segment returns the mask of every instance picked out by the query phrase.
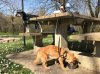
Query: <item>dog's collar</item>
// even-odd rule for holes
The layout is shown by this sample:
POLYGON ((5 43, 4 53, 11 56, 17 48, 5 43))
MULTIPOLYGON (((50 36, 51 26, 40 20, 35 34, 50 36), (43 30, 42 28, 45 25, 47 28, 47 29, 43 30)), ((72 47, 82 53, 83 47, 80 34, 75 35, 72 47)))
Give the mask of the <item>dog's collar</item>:
POLYGON ((59 55, 58 60, 61 56, 61 58, 65 58, 67 55, 67 53, 64 57, 65 52, 66 53, 68 52, 66 51, 61 55, 59 55))

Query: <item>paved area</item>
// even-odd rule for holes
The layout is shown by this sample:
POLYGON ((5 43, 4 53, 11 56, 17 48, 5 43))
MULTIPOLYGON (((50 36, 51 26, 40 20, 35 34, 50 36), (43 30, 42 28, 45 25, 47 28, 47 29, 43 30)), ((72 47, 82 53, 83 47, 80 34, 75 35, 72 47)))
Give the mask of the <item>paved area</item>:
POLYGON ((31 71, 35 73, 33 74, 100 74, 100 73, 95 72, 84 68, 80 66, 79 67, 79 68, 71 70, 71 69, 66 68, 66 71, 62 70, 58 65, 52 65, 50 66, 50 70, 46 70, 41 66, 43 65, 39 65, 37 66, 33 65, 33 63, 34 55, 33 50, 29 50, 31 51, 27 51, 16 54, 11 54, 6 57, 10 59, 8 60, 10 60, 16 63, 21 64, 26 68, 30 68, 28 69, 33 70, 31 71))

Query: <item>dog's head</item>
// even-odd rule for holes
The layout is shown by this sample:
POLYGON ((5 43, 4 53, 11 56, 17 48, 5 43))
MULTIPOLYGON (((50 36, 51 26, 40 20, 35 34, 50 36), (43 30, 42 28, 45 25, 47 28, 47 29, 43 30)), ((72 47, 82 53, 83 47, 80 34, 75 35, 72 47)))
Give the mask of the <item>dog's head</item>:
POLYGON ((80 61, 76 60, 70 63, 68 63, 68 68, 71 69, 75 69, 79 67, 79 62, 80 61))
POLYGON ((64 54, 65 58, 65 62, 69 63, 68 64, 68 66, 70 69, 74 69, 78 67, 79 62, 77 58, 75 57, 73 53, 69 52, 68 52, 64 54))

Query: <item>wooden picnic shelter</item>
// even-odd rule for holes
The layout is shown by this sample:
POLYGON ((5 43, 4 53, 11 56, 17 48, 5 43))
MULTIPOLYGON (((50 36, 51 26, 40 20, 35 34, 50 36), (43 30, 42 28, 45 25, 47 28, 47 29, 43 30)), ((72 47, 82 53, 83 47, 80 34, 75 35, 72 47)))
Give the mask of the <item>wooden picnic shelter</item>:
MULTIPOLYGON (((77 40, 89 40, 96 41, 100 41, 100 36, 97 37, 97 39, 94 35, 100 35, 99 31, 98 33, 97 31, 95 34, 94 33, 90 33, 89 31, 91 24, 94 25, 99 25, 100 21, 100 19, 98 18, 88 16, 82 15, 76 13, 64 12, 65 13, 60 13, 48 15, 35 17, 29 19, 31 20, 28 20, 32 23, 36 24, 34 25, 38 25, 40 26, 39 30, 40 29, 38 32, 34 33, 30 33, 31 36, 35 36, 36 40, 35 41, 35 46, 41 46, 42 44, 42 40, 44 36, 45 38, 45 35, 51 34, 53 35, 54 45, 58 46, 58 42, 60 42, 60 46, 63 47, 65 47, 66 48, 68 44, 67 43, 67 38, 68 34, 67 29, 70 24, 77 26, 77 25, 84 26, 83 33, 88 33, 84 35, 84 34, 74 36, 71 36, 72 39, 77 40), (43 30, 41 26, 41 25, 45 25, 49 26, 52 25, 53 27, 53 29, 51 31, 47 32, 43 32, 43 30)), ((27 34, 23 34, 21 35, 25 35, 27 34)))

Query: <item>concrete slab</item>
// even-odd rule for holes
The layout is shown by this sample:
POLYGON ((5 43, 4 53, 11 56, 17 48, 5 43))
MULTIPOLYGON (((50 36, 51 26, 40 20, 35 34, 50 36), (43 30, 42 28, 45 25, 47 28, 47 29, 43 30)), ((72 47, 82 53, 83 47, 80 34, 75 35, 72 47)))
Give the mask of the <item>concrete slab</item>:
POLYGON ((33 50, 29 50, 31 51, 27 51, 16 54, 11 54, 6 57, 10 59, 8 60, 10 60, 16 63, 23 65, 23 67, 28 68, 31 70, 33 70, 31 71, 35 73, 33 74, 100 74, 99 72, 94 71, 84 68, 80 66, 79 68, 75 69, 72 70, 67 68, 67 71, 62 70, 58 65, 54 65, 56 64, 50 66, 50 70, 46 70, 41 66, 43 65, 36 65, 38 66, 33 65, 34 54, 32 53, 34 53, 33 50))

